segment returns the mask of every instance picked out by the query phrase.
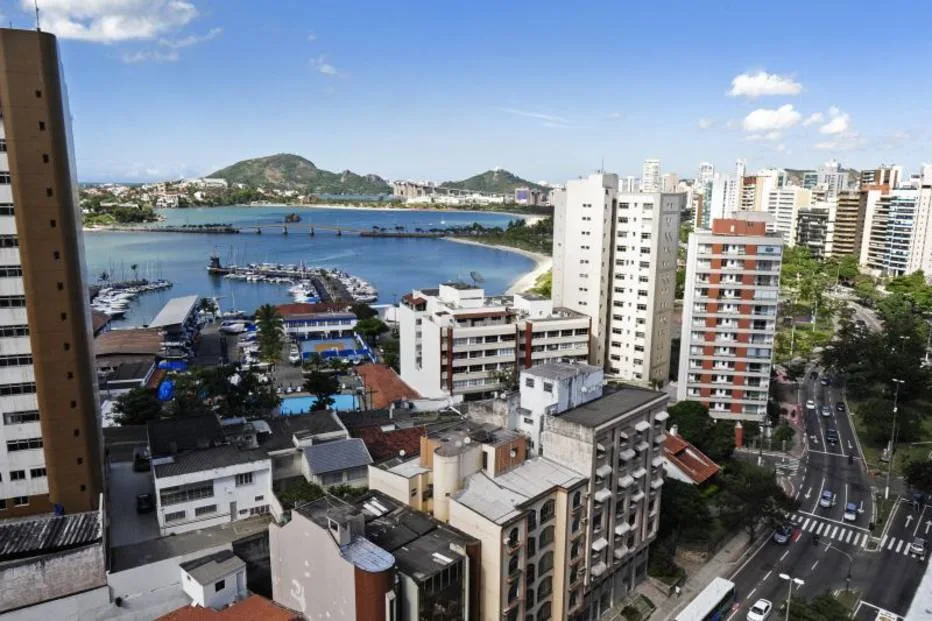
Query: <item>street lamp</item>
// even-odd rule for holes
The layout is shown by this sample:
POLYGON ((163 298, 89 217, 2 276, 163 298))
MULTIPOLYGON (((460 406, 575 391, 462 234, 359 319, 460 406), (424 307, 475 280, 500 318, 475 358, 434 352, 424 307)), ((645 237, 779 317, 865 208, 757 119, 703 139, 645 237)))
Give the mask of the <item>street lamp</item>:
POLYGON ((788 592, 786 604, 786 621, 789 621, 789 616, 791 601, 791 599, 794 583, 798 589, 805 584, 804 580, 798 578, 794 578, 782 572, 779 577, 788 582, 788 592))
POLYGON ((898 394, 900 386, 906 382, 903 380, 893 378, 891 381, 896 385, 895 389, 892 415, 891 439, 888 448, 888 470, 886 479, 885 496, 885 500, 889 499, 889 492, 893 458, 893 453, 895 442, 896 426, 896 422, 898 407, 898 394))

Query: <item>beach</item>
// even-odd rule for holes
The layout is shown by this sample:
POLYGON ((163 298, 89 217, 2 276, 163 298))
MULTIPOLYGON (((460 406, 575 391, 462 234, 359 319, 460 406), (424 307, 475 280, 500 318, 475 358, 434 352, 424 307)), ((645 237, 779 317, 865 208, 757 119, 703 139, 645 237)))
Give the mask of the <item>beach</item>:
POLYGON ((513 281, 505 293, 509 295, 526 291, 534 287, 538 278, 543 274, 552 269, 553 263, 552 257, 543 254, 512 247, 508 246, 489 244, 476 241, 457 238, 443 238, 447 241, 470 245, 480 246, 497 249, 522 255, 532 259, 536 264, 533 270, 524 274, 513 281))

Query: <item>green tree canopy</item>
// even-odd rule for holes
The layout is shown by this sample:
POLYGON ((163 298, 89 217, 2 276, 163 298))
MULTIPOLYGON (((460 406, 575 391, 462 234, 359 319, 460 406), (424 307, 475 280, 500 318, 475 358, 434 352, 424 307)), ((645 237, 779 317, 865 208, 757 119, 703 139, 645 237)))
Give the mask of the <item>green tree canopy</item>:
POLYGON ((792 621, 836 621, 849 618, 850 612, 842 603, 827 592, 808 600, 796 597, 792 597, 788 618, 792 621))
POLYGON ((135 388, 118 397, 113 408, 116 414, 115 420, 120 425, 141 425, 160 418, 163 412, 162 404, 158 399, 154 391, 146 388, 135 388))
POLYGON ((334 402, 332 396, 340 391, 340 386, 339 381, 336 375, 319 371, 313 371, 307 374, 304 385, 305 390, 316 398, 315 407, 316 410, 321 410, 329 408, 334 402))
POLYGON ((388 326, 375 316, 367 319, 359 320, 355 327, 355 331, 366 339, 366 341, 371 343, 375 341, 379 335, 383 334, 389 331, 388 326))
POLYGON ((730 458, 735 448, 734 437, 734 424, 727 421, 717 421, 709 415, 708 408, 700 402, 694 401, 681 401, 667 409, 670 416, 668 425, 672 428, 673 424, 677 426, 677 433, 695 446, 713 461, 720 462, 730 458))
POLYGON ((730 461, 724 468, 718 479, 721 483, 722 490, 717 499, 720 505, 722 520, 729 529, 744 528, 752 539, 756 536, 759 527, 772 528, 785 519, 785 512, 795 509, 795 503, 787 497, 777 482, 773 471, 749 463, 738 461, 730 461))
POLYGON ((905 477, 908 484, 911 488, 927 494, 932 494, 932 461, 926 459, 909 462, 905 468, 905 477))
POLYGON ((285 339, 285 335, 283 319, 277 308, 269 303, 258 307, 256 314, 256 322, 258 330, 257 342, 259 347, 259 354, 261 359, 267 362, 274 362, 280 358, 285 339))
POLYGON ((364 320, 378 317, 378 312, 369 305, 358 301, 351 306, 351 310, 356 316, 358 320, 364 320))

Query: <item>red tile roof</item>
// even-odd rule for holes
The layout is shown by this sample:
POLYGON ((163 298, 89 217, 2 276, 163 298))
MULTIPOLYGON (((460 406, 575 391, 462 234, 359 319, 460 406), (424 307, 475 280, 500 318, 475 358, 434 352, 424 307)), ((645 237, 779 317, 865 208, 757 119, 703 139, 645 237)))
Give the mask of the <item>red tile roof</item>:
POLYGON ((718 465, 691 444, 679 436, 668 433, 663 445, 665 458, 673 465, 694 481, 695 485, 700 485, 716 474, 721 469, 718 465))
POLYGON ((387 408, 391 403, 400 400, 421 398, 419 394, 406 384, 393 369, 385 365, 379 364, 366 364, 357 367, 357 373, 361 376, 370 395, 371 402, 368 404, 370 409, 378 409, 387 408))
POLYGON ((298 613, 270 601, 258 595, 252 595, 246 599, 220 611, 207 608, 188 606, 177 609, 157 619, 159 621, 300 621, 301 617, 298 613))
POLYGON ((379 426, 371 426, 357 429, 353 431, 354 435, 363 440, 371 456, 375 462, 384 461, 399 456, 401 450, 405 451, 405 457, 418 456, 420 449, 420 439, 426 432, 426 427, 416 427, 384 431, 379 426))

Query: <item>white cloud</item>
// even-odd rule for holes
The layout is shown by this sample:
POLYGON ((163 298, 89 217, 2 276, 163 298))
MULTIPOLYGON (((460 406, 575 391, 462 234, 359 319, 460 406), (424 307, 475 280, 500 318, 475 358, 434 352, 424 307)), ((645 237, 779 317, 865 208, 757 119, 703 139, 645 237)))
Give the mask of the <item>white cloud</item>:
POLYGON ((158 50, 140 50, 140 51, 124 53, 120 58, 124 63, 133 64, 145 62, 175 62, 179 60, 180 56, 176 50, 170 50, 166 52, 158 50))
POLYGON ((817 112, 813 113, 803 121, 802 126, 809 126, 816 123, 821 123, 824 119, 823 113, 817 112))
POLYGON ((842 111, 838 108, 834 106, 828 110, 830 121, 819 129, 820 133, 830 135, 844 134, 848 131, 850 116, 842 111))
POLYGON ((315 33, 311 32, 307 35, 307 41, 309 42, 313 42, 317 40, 317 36, 315 33))
POLYGON ((829 140, 823 141, 815 144, 814 147, 819 150, 833 151, 837 152, 842 151, 850 151, 860 149, 867 146, 867 140, 857 132, 849 131, 845 133, 840 134, 829 140))
POLYGON ((334 77, 340 75, 340 74, 334 66, 326 62, 325 56, 322 55, 316 58, 312 58, 310 62, 311 66, 318 72, 329 77, 334 77))
POLYGON ((789 154, 790 152, 783 143, 779 143, 775 148, 776 151, 782 153, 789 154))
POLYGON ((761 96, 784 95, 798 95, 802 89, 802 85, 788 76, 782 76, 761 71, 754 74, 744 73, 733 78, 731 90, 727 94, 732 97, 741 96, 753 99, 761 96))
POLYGON ((746 116, 742 123, 743 129, 748 132, 765 132, 789 128, 794 126, 800 121, 801 117, 800 113, 794 109, 793 105, 786 104, 776 109, 766 109, 764 108, 756 109, 746 116))
MULTIPOLYGON (((54 34, 61 38, 106 43, 152 38, 173 31, 190 23, 198 14, 197 8, 191 3, 184 0, 42 0, 40 8, 40 22, 43 30, 54 34)), ((21 7, 28 12, 34 10, 34 0, 20 0, 21 7)))
POLYGON ((757 133, 751 134, 745 137, 745 141, 777 141, 782 137, 782 133, 778 131, 771 131, 766 133, 757 133))
POLYGON ((704 118, 699 118, 697 125, 699 129, 707 129, 711 128, 713 123, 710 119, 704 118))
POLYGON ((190 35, 180 39, 174 40, 164 39, 160 39, 159 44, 168 47, 172 49, 176 49, 188 47, 217 38, 222 34, 223 28, 213 28, 204 35, 200 36, 196 35, 190 35))
MULTIPOLYGON (((547 123, 554 123, 566 126, 572 122, 562 117, 549 114, 504 107, 496 107, 497 110, 520 116, 541 120, 547 123)), ((615 118, 611 114, 609 118, 615 118)))

